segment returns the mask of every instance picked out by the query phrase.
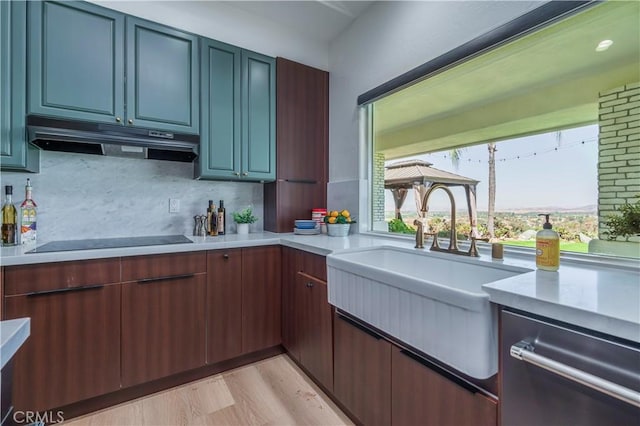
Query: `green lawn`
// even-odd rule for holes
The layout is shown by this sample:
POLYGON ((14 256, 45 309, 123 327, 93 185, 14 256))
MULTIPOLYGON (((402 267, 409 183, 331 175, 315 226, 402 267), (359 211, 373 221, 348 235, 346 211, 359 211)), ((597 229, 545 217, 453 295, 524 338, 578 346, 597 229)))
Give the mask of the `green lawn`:
MULTIPOLYGON (((582 253, 588 253, 588 243, 574 242, 564 242, 560 241, 560 251, 566 251, 582 253)), ((501 242, 505 245, 517 246, 528 247, 535 247, 535 241, 517 241, 507 241, 501 242)))

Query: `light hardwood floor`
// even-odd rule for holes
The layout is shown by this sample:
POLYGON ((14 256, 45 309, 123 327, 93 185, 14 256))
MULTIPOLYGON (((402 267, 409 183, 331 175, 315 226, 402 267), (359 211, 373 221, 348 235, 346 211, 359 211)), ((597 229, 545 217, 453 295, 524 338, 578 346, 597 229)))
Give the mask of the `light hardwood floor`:
POLYGON ((118 426, 133 425, 137 426, 226 425, 347 425, 353 424, 315 384, 284 354, 275 357, 138 399, 66 422, 65 425, 118 426))

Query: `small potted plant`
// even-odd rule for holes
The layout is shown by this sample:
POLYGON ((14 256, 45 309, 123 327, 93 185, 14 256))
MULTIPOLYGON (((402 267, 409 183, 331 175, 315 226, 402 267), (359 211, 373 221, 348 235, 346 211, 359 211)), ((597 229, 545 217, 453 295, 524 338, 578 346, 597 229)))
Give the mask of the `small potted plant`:
POLYGON ((236 222, 237 230, 237 234, 249 234, 249 225, 257 221, 258 219, 253 213, 251 207, 248 207, 240 211, 232 213, 234 221, 236 222))
POLYGON ((339 237, 343 237, 348 235, 351 224, 356 222, 351 216, 349 210, 343 210, 341 211, 331 211, 324 217, 324 221, 327 227, 327 232, 329 236, 339 237))

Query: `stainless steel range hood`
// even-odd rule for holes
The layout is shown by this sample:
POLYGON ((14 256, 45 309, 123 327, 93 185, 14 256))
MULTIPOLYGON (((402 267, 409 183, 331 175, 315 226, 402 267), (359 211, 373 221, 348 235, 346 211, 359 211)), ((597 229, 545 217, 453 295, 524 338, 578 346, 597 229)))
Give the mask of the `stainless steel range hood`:
POLYGON ((191 162, 198 156, 200 139, 198 135, 177 133, 111 124, 95 123, 51 118, 32 115, 28 115, 27 120, 27 125, 29 140, 35 145, 45 150, 116 156, 135 158, 143 158, 174 161, 191 162))

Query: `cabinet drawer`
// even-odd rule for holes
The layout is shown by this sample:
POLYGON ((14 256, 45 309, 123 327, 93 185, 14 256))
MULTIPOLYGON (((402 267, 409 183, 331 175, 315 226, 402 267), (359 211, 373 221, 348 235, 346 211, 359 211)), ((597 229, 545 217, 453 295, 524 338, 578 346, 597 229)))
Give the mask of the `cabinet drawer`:
POLYGON ((197 252, 193 253, 178 253, 132 257, 122 258, 122 282, 146 279, 167 278, 206 272, 206 252, 197 252))
POLYGON ((334 316, 334 379, 333 392, 337 399, 364 425, 391 425, 391 344, 387 341, 361 325, 337 313, 334 316))
POLYGON ((29 410, 34 411, 44 411, 118 390, 120 386, 120 312, 121 286, 116 284, 58 293, 46 293, 36 297, 28 296, 6 297, 5 302, 7 319, 31 317, 31 335, 14 357, 13 401, 16 412, 29 410))
POLYGON ((166 279, 123 283, 122 290, 122 332, 121 337, 122 353, 122 386, 127 387, 155 380, 205 365, 205 310, 206 278, 203 274, 166 279))
POLYGON ((395 425, 410 425, 414 424, 464 426, 495 426, 497 422, 497 402, 475 390, 471 387, 448 378, 436 371, 425 361, 409 352, 393 346, 392 353, 392 419, 391 423, 395 425))
POLYGON ((14 295, 76 287, 116 283, 120 281, 120 258, 109 258, 83 261, 63 262, 30 265, 10 266, 5 268, 5 296, 14 295))

